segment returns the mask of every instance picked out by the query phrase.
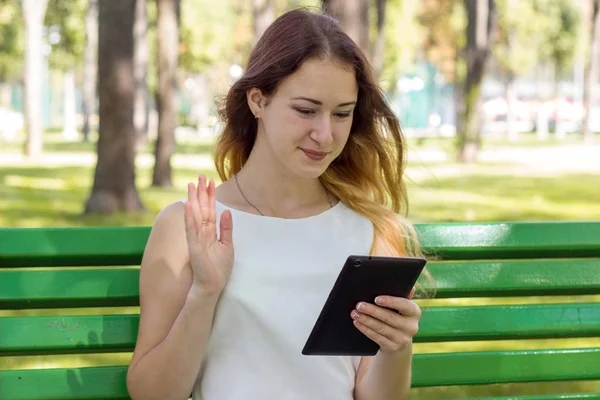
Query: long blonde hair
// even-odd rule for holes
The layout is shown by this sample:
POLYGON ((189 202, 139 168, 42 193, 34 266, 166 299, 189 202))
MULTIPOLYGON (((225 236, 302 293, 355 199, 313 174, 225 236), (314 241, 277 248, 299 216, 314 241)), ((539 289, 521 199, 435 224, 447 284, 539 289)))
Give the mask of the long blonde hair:
POLYGON ((259 88, 266 96, 273 94, 281 80, 295 72, 306 59, 327 57, 340 61, 354 69, 359 90, 349 139, 343 151, 320 178, 326 189, 353 210, 372 221, 375 231, 393 250, 398 255, 423 256, 414 228, 403 215, 409 210, 404 180, 405 162, 405 143, 399 121, 389 106, 381 89, 376 83, 367 59, 358 47, 330 16, 300 8, 284 14, 270 25, 251 52, 246 70, 243 76, 233 84, 219 110, 224 129, 217 140, 214 153, 215 165, 221 180, 228 180, 242 168, 249 156, 257 134, 257 123, 247 103, 246 92, 252 88, 259 88))

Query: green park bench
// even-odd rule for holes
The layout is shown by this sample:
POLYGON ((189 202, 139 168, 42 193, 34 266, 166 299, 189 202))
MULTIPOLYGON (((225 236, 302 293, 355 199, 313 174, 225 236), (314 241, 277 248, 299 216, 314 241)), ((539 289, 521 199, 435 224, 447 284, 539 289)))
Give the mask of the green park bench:
MULTIPOLYGON (((413 368, 413 388, 424 387, 562 381, 584 381, 592 383, 592 391, 600 392, 600 222, 481 223, 423 224, 417 226, 422 243, 437 260, 428 264, 437 284, 437 300, 418 300, 426 302, 415 346, 442 346, 444 342, 515 343, 515 348, 498 350, 476 348, 458 351, 416 351, 413 368), (516 345, 527 339, 565 339, 580 338, 587 345, 572 348, 554 347, 526 350, 516 345), (462 299, 481 300, 478 305, 468 304, 462 299), (516 298, 529 298, 529 302, 515 303, 516 298)), ((149 232, 149 227, 88 228, 0 229, 0 363, 16 356, 47 356, 51 359, 61 356, 118 353, 129 354, 134 347, 138 325, 138 267, 149 232), (81 309, 97 308, 92 315, 81 309)), ((29 365, 18 369, 4 368, 0 370, 0 400, 127 399, 126 378, 127 358, 119 364, 38 367, 29 365)), ((510 399, 600 399, 600 393, 584 393, 514 396, 510 399)))

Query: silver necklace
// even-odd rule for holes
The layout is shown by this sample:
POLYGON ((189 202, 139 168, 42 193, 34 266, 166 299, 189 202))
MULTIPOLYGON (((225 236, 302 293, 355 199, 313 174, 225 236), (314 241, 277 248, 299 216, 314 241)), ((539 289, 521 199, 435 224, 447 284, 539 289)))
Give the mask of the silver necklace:
MULTIPOLYGON (((262 216, 264 216, 264 214, 251 202, 248 199, 241 188, 238 179, 238 175, 236 174, 235 173, 234 177, 237 187, 240 193, 247 203, 252 207, 262 216)), ((326 193, 330 208, 333 208, 333 204, 330 197, 329 193, 326 189, 326 193)))

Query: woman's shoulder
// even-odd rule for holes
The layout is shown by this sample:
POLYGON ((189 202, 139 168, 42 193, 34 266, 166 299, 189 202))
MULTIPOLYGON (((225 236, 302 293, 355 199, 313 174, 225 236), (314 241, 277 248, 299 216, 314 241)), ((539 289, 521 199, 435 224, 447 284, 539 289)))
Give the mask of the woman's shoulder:
POLYGON ((351 240, 356 246, 371 246, 372 244, 374 232, 374 224, 368 217, 346 205, 344 202, 340 201, 335 207, 337 211, 335 215, 340 232, 347 240, 351 240))
POLYGON ((359 211, 354 209, 341 200, 334 206, 338 211, 337 216, 341 219, 349 224, 368 225, 373 225, 373 221, 367 216, 359 211))
POLYGON ((185 223, 184 219, 185 209, 185 200, 179 200, 171 203, 163 207, 156 216, 151 231, 151 235, 155 235, 164 236, 166 240, 171 240, 175 239, 178 240, 185 236, 185 223))
POLYGON ((169 203, 160 210, 155 219, 155 224, 160 223, 166 223, 170 224, 179 222, 183 223, 183 217, 185 210, 185 203, 187 202, 187 198, 169 203))

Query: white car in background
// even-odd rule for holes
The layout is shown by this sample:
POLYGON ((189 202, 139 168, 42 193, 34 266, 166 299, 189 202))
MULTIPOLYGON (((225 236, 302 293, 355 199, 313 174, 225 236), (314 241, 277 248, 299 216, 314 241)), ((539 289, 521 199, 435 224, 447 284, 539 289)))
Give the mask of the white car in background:
POLYGON ((16 139, 18 133, 22 132, 24 128, 24 119, 23 114, 20 113, 8 108, 4 108, 0 107, 0 138, 5 141, 11 141, 16 139))

